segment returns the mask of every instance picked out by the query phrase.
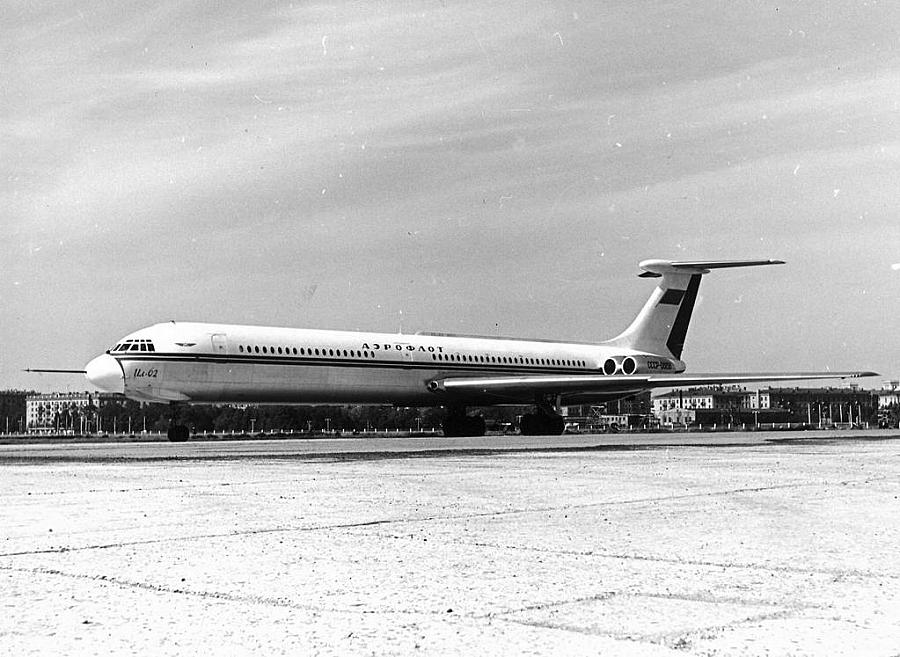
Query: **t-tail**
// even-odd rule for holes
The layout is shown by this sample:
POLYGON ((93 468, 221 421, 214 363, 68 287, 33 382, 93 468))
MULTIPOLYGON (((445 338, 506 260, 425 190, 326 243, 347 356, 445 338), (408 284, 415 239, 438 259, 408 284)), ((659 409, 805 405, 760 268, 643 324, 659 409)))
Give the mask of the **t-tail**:
POLYGON ((644 260, 639 265, 644 271, 640 276, 660 279, 656 288, 634 321, 623 333, 604 344, 665 357, 669 357, 680 360, 702 276, 714 269, 783 264, 780 260, 696 261, 654 260, 644 260))

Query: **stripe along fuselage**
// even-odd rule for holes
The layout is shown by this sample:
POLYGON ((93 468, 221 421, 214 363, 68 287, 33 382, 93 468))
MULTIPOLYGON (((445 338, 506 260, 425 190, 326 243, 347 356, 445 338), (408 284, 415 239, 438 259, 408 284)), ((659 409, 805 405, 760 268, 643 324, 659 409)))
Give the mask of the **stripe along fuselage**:
MULTIPOLYGON (((602 366, 610 359, 643 354, 632 350, 598 345, 501 338, 422 334, 411 335, 176 322, 168 322, 135 331, 107 352, 122 369, 125 396, 144 401, 159 401, 271 403, 359 403, 407 405, 434 405, 437 400, 427 384, 432 380, 458 376, 563 375, 602 373, 602 366)), ((499 400, 495 394, 471 395, 471 403, 532 402, 530 397, 499 400)), ((679 361, 650 356, 659 371, 680 371, 684 367, 679 361)))

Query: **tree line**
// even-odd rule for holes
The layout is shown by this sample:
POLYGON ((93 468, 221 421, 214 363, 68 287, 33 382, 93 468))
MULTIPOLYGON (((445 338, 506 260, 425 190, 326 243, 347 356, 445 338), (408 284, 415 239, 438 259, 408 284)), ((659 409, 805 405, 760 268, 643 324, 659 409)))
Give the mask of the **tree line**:
MULTIPOLYGON (((406 408, 383 406, 205 405, 184 405, 179 410, 179 423, 184 424, 194 432, 231 433, 257 433, 298 432, 406 430, 423 431, 440 428, 445 412, 442 408, 406 408)), ((171 411, 167 404, 142 403, 124 399, 106 401, 98 408, 89 406, 83 407, 90 432, 114 433, 165 432, 169 426, 171 411)), ((514 422, 521 409, 492 407, 475 411, 483 415, 489 427, 499 429, 514 422)), ((77 421, 70 426, 79 426, 77 421)))

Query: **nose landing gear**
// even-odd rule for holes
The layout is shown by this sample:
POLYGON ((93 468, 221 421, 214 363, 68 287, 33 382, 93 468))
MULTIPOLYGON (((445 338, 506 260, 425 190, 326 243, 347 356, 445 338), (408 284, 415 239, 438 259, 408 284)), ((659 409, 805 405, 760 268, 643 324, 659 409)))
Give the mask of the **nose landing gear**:
POLYGON ((172 442, 185 442, 189 440, 190 435, 190 431, 188 427, 179 423, 182 405, 177 403, 170 403, 170 422, 167 433, 168 440, 172 442))

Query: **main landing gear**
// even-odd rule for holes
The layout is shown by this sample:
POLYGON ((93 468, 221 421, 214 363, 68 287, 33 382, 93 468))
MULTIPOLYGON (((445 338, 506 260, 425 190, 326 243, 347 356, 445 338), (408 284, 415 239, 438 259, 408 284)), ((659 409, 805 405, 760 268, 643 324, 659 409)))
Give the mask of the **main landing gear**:
POLYGON ((550 403, 545 399, 538 399, 536 402, 536 412, 523 415, 520 422, 520 433, 523 435, 559 435, 564 432, 565 424, 564 418, 558 414, 550 403))
POLYGON ((484 418, 480 416, 470 416, 466 415, 465 407, 449 407, 447 415, 442 424, 443 432, 445 437, 483 436, 486 430, 484 418))
POLYGON ((172 442, 185 442, 189 440, 190 434, 189 428, 185 425, 179 424, 181 413, 182 405, 177 403, 170 403, 170 422, 167 433, 168 440, 172 442))

